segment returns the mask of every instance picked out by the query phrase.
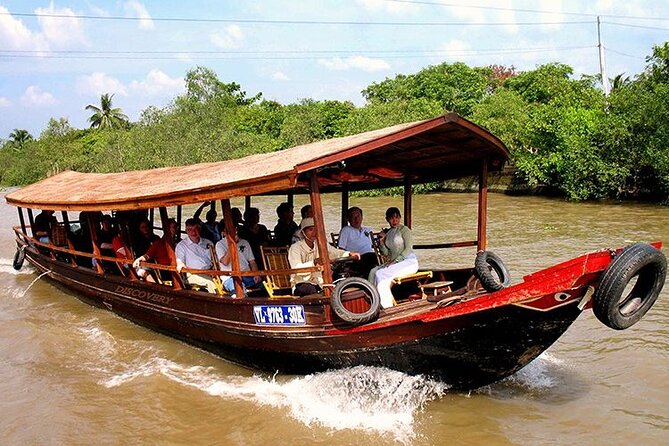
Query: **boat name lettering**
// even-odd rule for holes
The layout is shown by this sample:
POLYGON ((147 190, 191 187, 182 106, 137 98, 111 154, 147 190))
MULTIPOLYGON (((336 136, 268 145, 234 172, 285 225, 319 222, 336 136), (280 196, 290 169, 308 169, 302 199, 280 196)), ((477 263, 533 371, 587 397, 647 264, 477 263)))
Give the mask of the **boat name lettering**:
POLYGON ((150 300, 154 302, 166 304, 170 304, 174 298, 172 297, 162 295, 158 293, 150 292, 143 290, 137 289, 130 287, 126 287, 118 285, 115 291, 122 294, 127 296, 150 300))
POLYGON ((303 305, 261 305, 259 306, 254 306, 254 316, 256 324, 265 325, 304 325, 306 322, 303 305))

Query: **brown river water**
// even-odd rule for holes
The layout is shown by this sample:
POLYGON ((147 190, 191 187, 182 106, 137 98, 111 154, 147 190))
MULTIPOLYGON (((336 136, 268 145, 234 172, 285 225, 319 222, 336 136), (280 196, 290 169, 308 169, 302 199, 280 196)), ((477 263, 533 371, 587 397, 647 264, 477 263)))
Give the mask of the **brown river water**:
MULTIPOLYGON (((362 444, 451 445, 524 445, 547 444, 669 445, 669 284, 654 307, 640 323, 621 333, 603 326, 589 311, 583 314, 556 344, 521 371, 506 380, 469 393, 448 392, 449 385, 384 369, 360 367, 305 376, 273 376, 248 370, 180 342, 135 325, 104 310, 88 306, 35 273, 27 264, 17 273, 11 265, 15 247, 10 226, 17 224, 17 212, 1 199, 0 208, 0 444, 85 444, 357 445, 362 444)), ((516 283, 529 273, 592 250, 623 246, 633 241, 669 240, 669 207, 640 204, 572 204, 557 199, 489 195, 489 248, 502 257, 516 283)), ((435 194, 414 197, 414 236, 417 243, 460 241, 475 239, 476 194, 435 194)), ((474 247, 418 253, 421 266, 472 266, 475 253, 474 247)), ((387 206, 402 206, 401 198, 351 198, 351 204, 364 208, 365 224, 380 229, 387 206)), ((328 231, 338 231, 339 198, 325 196, 324 204, 328 231)), ((261 209, 261 222, 272 228, 277 199, 261 198, 252 203, 261 209)), ((295 199, 298 216, 304 197, 295 199)))

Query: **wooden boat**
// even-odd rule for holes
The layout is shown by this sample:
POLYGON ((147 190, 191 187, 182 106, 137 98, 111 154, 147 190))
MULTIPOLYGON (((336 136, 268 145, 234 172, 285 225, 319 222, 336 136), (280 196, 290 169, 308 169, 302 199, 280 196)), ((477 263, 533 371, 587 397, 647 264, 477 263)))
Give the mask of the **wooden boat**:
MULTIPOLYGON (((247 367, 272 372, 302 374, 358 365, 382 366, 412 374, 422 374, 442 380, 456 388, 470 389, 499 380, 521 369, 554 343, 584 310, 591 308, 602 322, 615 329, 625 329, 640 319, 656 301, 666 277, 666 260, 658 244, 639 243, 623 249, 592 252, 526 276, 520 283, 508 286, 508 272, 499 258, 486 250, 487 172, 501 170, 509 154, 504 144, 489 132, 452 113, 435 118, 230 161, 111 174, 64 172, 6 195, 7 202, 18 207, 20 226, 15 227, 17 247, 16 268, 25 256, 38 272, 76 293, 82 300, 106 308, 134 322, 201 347, 247 367), (170 206, 175 207, 180 225, 182 205, 220 199, 228 230, 232 225, 230 198, 246 197, 247 207, 253 196, 308 194, 313 207, 319 252, 328 251, 320 194, 327 192, 341 192, 343 210, 348 209, 348 192, 393 186, 404 187, 404 223, 411 228, 412 185, 474 175, 479 176, 477 240, 415 246, 417 250, 469 246, 478 248, 473 268, 453 270, 435 269, 400 279, 393 290, 397 305, 379 310, 378 296, 363 278, 346 278, 334 283, 331 264, 320 266, 326 286, 321 294, 304 297, 277 294, 249 295, 236 299, 186 288, 172 266, 152 266, 174 273, 172 281, 159 284, 138 280, 128 260, 121 276, 105 272, 100 263, 120 261, 100 254, 90 211, 132 211, 157 209, 164 224, 170 206), (76 251, 70 243, 41 243, 29 233, 23 210, 34 225, 33 209, 61 211, 63 226, 71 226, 68 211, 86 211, 93 249, 76 251), (82 266, 81 259, 98 258, 96 269, 82 266)), ((237 297, 245 294, 239 279, 245 275, 233 254, 232 265, 237 297)), ((261 272, 269 278, 302 270, 281 268, 261 272)), ((220 271, 206 271, 215 277, 220 271)))

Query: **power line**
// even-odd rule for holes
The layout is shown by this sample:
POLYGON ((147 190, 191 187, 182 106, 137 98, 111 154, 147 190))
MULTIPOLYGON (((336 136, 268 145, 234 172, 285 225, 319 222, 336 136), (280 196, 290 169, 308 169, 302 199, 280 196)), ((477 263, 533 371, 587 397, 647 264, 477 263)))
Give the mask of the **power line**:
POLYGON ((520 54, 553 51, 560 51, 590 49, 597 48, 594 46, 575 46, 571 47, 558 47, 511 49, 507 48, 450 51, 446 50, 384 50, 374 51, 352 50, 314 50, 301 52, 292 50, 264 51, 224 51, 218 52, 200 51, 179 53, 163 51, 70 51, 57 51, 49 52, 0 50, 0 58, 12 59, 77 59, 84 60, 88 59, 99 60, 142 60, 146 59, 159 60, 181 60, 187 58, 191 60, 197 59, 212 60, 315 60, 338 55, 369 54, 382 54, 384 58, 398 59, 405 58, 417 58, 435 56, 470 57, 484 55, 507 54, 520 54), (304 56, 299 54, 306 53, 311 55, 304 56))
POLYGON ((422 0, 384 0, 385 2, 394 3, 417 4, 446 7, 453 7, 475 9, 502 11, 541 14, 548 14, 574 16, 591 17, 604 17, 624 19, 645 20, 669 20, 669 18, 665 17, 632 16, 608 14, 588 13, 569 12, 545 10, 527 9, 490 6, 472 5, 465 5, 452 3, 422 0))
POLYGON ((646 29, 654 30, 669 31, 669 27, 658 27, 639 25, 623 23, 615 22, 604 21, 601 23, 612 25, 627 27, 646 29))
POLYGON ((318 20, 289 20, 255 19, 185 18, 156 17, 152 18, 82 15, 22 13, 0 12, 0 15, 23 17, 31 17, 65 19, 75 18, 89 20, 120 21, 145 21, 149 20, 157 22, 216 23, 272 24, 279 25, 346 25, 385 26, 534 26, 557 25, 571 25, 592 24, 592 21, 565 21, 543 22, 482 22, 478 23, 466 22, 427 22, 421 21, 413 22, 391 21, 340 21, 318 20))
POLYGON ((641 60, 645 60, 645 57, 638 56, 636 55, 632 55, 622 52, 606 47, 604 47, 607 52, 611 52, 619 55, 627 57, 641 60))

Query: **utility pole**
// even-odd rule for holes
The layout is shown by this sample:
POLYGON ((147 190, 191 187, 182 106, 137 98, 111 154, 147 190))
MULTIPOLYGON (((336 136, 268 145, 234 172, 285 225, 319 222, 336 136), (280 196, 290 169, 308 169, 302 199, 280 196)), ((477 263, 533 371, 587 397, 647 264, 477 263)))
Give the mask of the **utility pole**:
POLYGON ((598 42, 599 56, 600 72, 603 90, 605 96, 608 96, 610 93, 610 86, 608 77, 606 73, 604 48, 601 42, 600 19, 601 17, 597 16, 597 22, 598 42))

